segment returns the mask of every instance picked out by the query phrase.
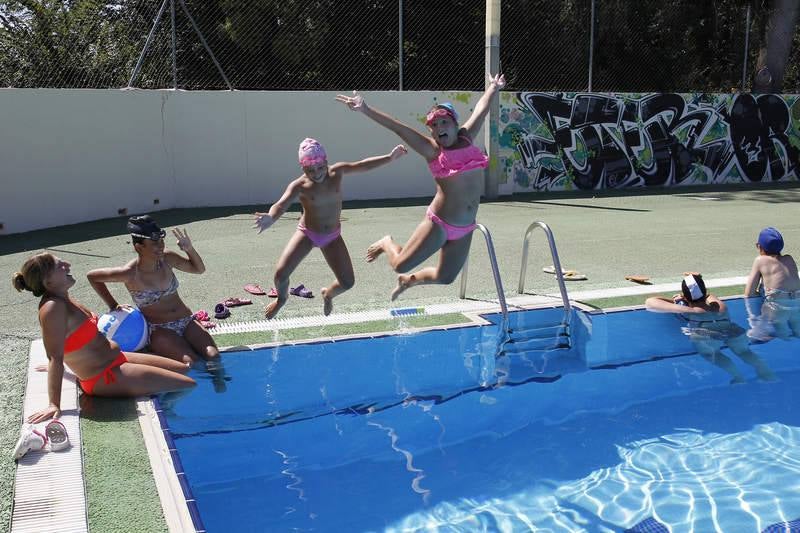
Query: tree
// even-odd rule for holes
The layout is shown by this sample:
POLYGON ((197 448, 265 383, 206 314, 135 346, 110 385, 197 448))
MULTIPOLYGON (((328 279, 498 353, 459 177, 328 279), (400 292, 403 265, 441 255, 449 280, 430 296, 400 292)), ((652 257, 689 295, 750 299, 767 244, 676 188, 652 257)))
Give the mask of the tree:
POLYGON ((771 0, 756 2, 758 8, 764 9, 769 15, 760 17, 759 31, 761 44, 759 48, 753 82, 753 92, 766 93, 779 93, 783 91, 784 81, 793 41, 796 34, 797 17, 800 10, 800 6, 796 0, 771 0))

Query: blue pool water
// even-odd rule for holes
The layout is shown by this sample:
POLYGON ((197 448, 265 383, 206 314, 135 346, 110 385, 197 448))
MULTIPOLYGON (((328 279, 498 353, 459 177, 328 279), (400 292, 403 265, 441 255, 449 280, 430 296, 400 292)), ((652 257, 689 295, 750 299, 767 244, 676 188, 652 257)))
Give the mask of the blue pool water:
MULTIPOLYGON (((229 380, 223 393, 205 373, 195 373, 200 385, 187 396, 162 399, 162 419, 185 491, 197 501, 189 507, 208 531, 594 531, 687 531, 759 532, 800 517, 800 412, 795 403, 800 394, 799 340, 773 340, 750 348, 777 376, 776 381, 758 381, 752 368, 726 350, 748 381, 730 386, 728 374, 697 355, 675 317, 638 311, 607 313, 572 312, 567 343, 560 308, 511 313, 511 343, 500 333, 499 316, 487 316, 493 324, 374 338, 292 345, 224 355, 224 368, 229 380)), ((733 320, 746 327, 746 314, 741 301, 729 301, 733 320)))

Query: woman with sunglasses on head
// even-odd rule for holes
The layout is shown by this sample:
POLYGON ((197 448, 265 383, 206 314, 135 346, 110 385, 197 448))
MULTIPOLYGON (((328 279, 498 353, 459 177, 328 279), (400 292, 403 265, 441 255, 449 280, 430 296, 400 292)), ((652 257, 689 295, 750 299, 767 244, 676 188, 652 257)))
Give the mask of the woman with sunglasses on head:
POLYGON ((29 291, 41 298, 39 305, 39 319, 47 359, 49 406, 30 415, 27 422, 36 423, 60 416, 61 387, 65 364, 76 375, 79 385, 85 394, 109 397, 132 397, 185 389, 195 386, 195 381, 184 375, 189 369, 188 364, 153 355, 121 351, 119 346, 98 332, 96 315, 68 294, 75 281, 70 272, 71 264, 49 253, 40 253, 29 258, 12 278, 13 286, 19 291, 29 291))
POLYGON ((177 240, 177 245, 186 255, 165 248, 164 238, 167 234, 149 215, 130 217, 127 225, 137 257, 121 267, 94 269, 87 274, 90 284, 112 311, 120 306, 105 284, 112 282, 122 282, 148 322, 150 330, 150 347, 153 352, 182 361, 210 360, 218 358, 219 351, 210 334, 193 317, 192 311, 184 304, 177 292, 179 284, 173 269, 200 275, 206 268, 185 230, 173 229, 172 233, 177 240))

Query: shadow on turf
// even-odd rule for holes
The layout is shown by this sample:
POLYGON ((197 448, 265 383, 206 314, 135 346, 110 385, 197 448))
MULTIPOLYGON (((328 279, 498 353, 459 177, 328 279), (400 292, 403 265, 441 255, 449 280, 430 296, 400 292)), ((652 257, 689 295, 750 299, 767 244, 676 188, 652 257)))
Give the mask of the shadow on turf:
POLYGON ((132 421, 137 419, 136 405, 134 399, 130 398, 104 398, 82 394, 79 399, 80 411, 80 417, 97 422, 128 421, 132 421))

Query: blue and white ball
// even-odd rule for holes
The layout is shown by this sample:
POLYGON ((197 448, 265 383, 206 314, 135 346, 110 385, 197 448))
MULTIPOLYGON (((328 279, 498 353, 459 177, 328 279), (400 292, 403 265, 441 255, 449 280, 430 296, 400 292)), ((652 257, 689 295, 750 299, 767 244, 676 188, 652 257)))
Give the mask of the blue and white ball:
POLYGON ((144 347, 148 341, 148 325, 143 315, 139 309, 135 308, 121 308, 105 314, 100 317, 97 324, 98 330, 102 333, 110 340, 112 340, 119 345, 122 351, 136 351, 144 347))

